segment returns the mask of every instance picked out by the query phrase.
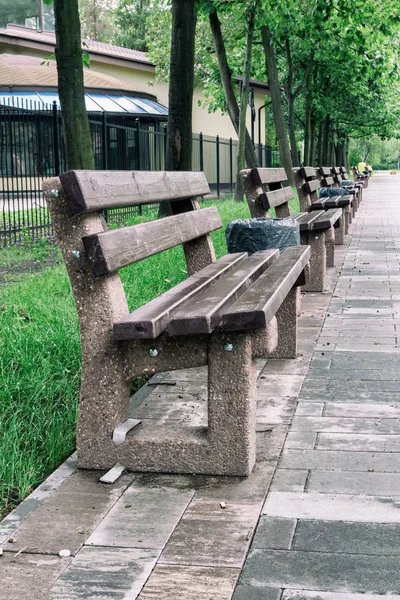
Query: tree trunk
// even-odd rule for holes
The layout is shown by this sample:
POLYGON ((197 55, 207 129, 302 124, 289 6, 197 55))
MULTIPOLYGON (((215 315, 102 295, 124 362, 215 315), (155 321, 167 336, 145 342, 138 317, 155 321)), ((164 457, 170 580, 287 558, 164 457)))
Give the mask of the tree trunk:
MULTIPOLYGON (((227 111, 237 135, 239 130, 239 108, 234 91, 232 80, 232 74, 228 62, 220 23, 216 9, 213 7, 209 14, 209 21, 214 43, 225 100, 227 111)), ((252 168, 258 166, 258 162, 251 138, 246 127, 245 154, 246 166, 252 168)))
POLYGON ((294 102, 294 97, 292 93, 287 94, 288 110, 288 126, 290 143, 290 147, 292 162, 293 167, 300 167, 299 157, 297 149, 297 144, 295 130, 295 125, 294 102))
POLYGON ((317 166, 328 166, 329 158, 329 147, 330 137, 329 133, 330 125, 330 117, 328 114, 323 121, 323 128, 322 151, 322 163, 317 166))
POLYGON ((80 21, 78 7, 78 0, 54 0, 54 7, 56 42, 55 52, 57 64, 58 78, 58 87, 64 132, 66 163, 68 169, 95 169, 93 150, 88 118, 85 105, 80 21))
POLYGON ((318 134, 317 151, 317 166, 322 166, 323 152, 323 141, 324 123, 324 119, 319 122, 318 134))
POLYGON ((261 30, 266 63, 266 67, 270 90, 272 110, 280 154, 281 164, 285 169, 288 181, 290 185, 294 185, 292 170, 292 163, 289 145, 287 135, 287 130, 284 117, 277 70, 273 45, 272 44, 271 35, 268 26, 264 25, 261 30))
POLYGON ((308 165, 313 166, 315 165, 315 161, 316 141, 316 121, 312 118, 311 117, 310 126, 310 144, 308 160, 308 165))
POLYGON ((169 90, 166 161, 166 170, 179 171, 190 171, 192 167, 192 112, 194 81, 194 48, 196 21, 195 0, 172 0, 172 33, 169 90))
POLYGON ((254 32, 255 10, 255 4, 250 10, 246 45, 245 64, 244 69, 240 103, 239 123, 238 134, 237 165, 237 169, 235 191, 234 197, 235 201, 243 201, 243 189, 240 177, 240 172, 245 166, 245 146, 247 127, 246 122, 247 108, 249 97, 249 85, 251 69, 251 58, 254 32))
MULTIPOLYGON (((190 171, 192 167, 192 112, 194 81, 194 52, 196 23, 195 0, 172 0, 172 32, 170 66, 170 74, 168 104, 168 115, 165 166, 166 171, 190 171)), ((169 202, 161 202, 159 208, 158 217, 170 215, 172 210, 169 202)))
POLYGON ((288 127, 292 164, 294 168, 300 166, 297 148, 297 144, 295 132, 295 116, 294 109, 295 95, 292 90, 293 80, 293 65, 289 40, 286 40, 285 45, 287 61, 287 67, 288 73, 285 88, 286 97, 288 108, 288 127))
POLYGON ((310 69, 306 76, 305 89, 305 116, 304 139, 304 165, 311 165, 310 152, 311 148, 311 90, 310 85, 311 75, 311 71, 310 69))
POLYGON ((344 150, 344 165, 346 169, 346 171, 349 171, 349 145, 350 141, 348 136, 347 135, 345 139, 344 150))

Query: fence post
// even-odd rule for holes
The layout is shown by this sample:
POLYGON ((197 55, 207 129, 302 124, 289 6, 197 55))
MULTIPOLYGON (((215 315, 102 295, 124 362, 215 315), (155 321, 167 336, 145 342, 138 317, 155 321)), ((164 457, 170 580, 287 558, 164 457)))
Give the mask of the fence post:
POLYGON ((58 124, 58 113, 57 104, 55 100, 52 105, 53 123, 53 134, 54 156, 54 175, 57 176, 60 174, 60 164, 59 147, 58 124))
POLYGON ((102 159, 104 171, 105 170, 107 170, 109 165, 108 162, 108 143, 107 118, 107 114, 103 110, 102 115, 102 143, 103 161, 102 159))
POLYGON ((272 164, 271 157, 272 159, 271 152, 271 146, 267 145, 269 146, 265 146, 265 157, 266 167, 269 168, 273 165, 272 164))
POLYGON ((200 171, 203 172, 204 170, 204 156, 203 151, 204 153, 203 142, 203 134, 201 131, 199 134, 199 140, 200 160, 200 171))
POLYGON ((263 148, 262 143, 259 143, 258 145, 258 149, 259 159, 260 167, 263 167, 263 155, 262 150, 263 148))
POLYGON ((232 195, 233 193, 233 142, 232 137, 230 137, 229 142, 229 155, 230 175, 230 189, 232 195))
POLYGON ((135 131, 136 137, 136 169, 139 170, 141 169, 140 145, 140 123, 139 119, 136 119, 136 133, 135 131))
POLYGON ((216 162, 217 190, 217 196, 219 199, 220 195, 220 152, 219 141, 219 137, 217 134, 216 139, 216 162))

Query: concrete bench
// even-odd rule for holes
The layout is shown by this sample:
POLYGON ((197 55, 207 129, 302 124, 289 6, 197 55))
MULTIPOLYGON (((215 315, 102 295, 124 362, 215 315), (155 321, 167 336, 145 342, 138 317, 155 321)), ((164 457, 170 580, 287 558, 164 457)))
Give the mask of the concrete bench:
POLYGON ((256 217, 270 217, 269 210, 274 207, 277 218, 291 217, 299 222, 301 244, 311 246, 310 271, 310 278, 308 284, 303 287, 303 291, 323 291, 325 283, 327 266, 334 266, 334 231, 342 226, 342 208, 334 208, 327 211, 321 210, 310 213, 307 209, 300 213, 291 213, 289 203, 294 197, 292 188, 285 185, 287 178, 284 168, 256 168, 242 170, 240 174, 251 216, 256 217))
POLYGON ((337 181, 339 186, 349 188, 350 193, 354 194, 358 204, 357 209, 362 201, 362 192, 364 185, 361 181, 357 182, 353 180, 349 179, 347 171, 345 167, 341 166, 342 167, 334 167, 335 174, 332 173, 334 180, 337 181))
POLYGON ((308 247, 295 247, 281 255, 274 249, 249 256, 245 253, 227 255, 216 261, 209 233, 223 226, 216 207, 200 209, 196 198, 210 193, 204 173, 129 171, 70 171, 44 183, 43 187, 55 230, 60 243, 75 299, 80 324, 82 351, 82 376, 77 435, 78 465, 82 468, 107 469, 119 462, 130 470, 223 475, 249 475, 255 461, 256 423, 256 358, 266 356, 291 357, 296 355, 296 307, 297 287, 303 283, 310 252, 308 247), (192 427, 144 419, 140 421, 129 418, 130 382, 138 376, 208 364, 208 427, 192 427), (118 269, 182 244, 188 272, 187 279, 130 314, 118 269), (173 216, 108 231, 102 210, 162 202, 171 202, 173 216))
MULTIPOLYGON (((336 226, 334 239, 334 243, 342 246, 345 242, 345 235, 348 231, 349 224, 352 219, 352 200, 350 196, 342 197, 319 197, 318 192, 321 187, 321 183, 317 176, 316 168, 307 166, 308 167, 297 167, 293 169, 293 175, 298 195, 301 210, 308 211, 332 210, 334 208, 341 208, 343 212, 343 217, 336 226)), ((328 266, 333 266, 332 260, 328 266)))
MULTIPOLYGON (((346 222, 350 223, 358 210, 358 202, 355 196, 356 192, 346 189, 346 195, 336 197, 331 197, 330 201, 332 205, 336 201, 335 205, 343 207, 345 212, 350 213, 346 222)), ((336 188, 341 187, 336 185, 335 179, 332 173, 332 167, 319 167, 315 169, 315 176, 320 183, 321 188, 336 188)), ((321 191, 319 193, 319 199, 322 200, 321 191)), ((348 231, 348 227, 346 227, 346 234, 348 231)))
POLYGON ((357 166, 353 166, 352 168, 354 181, 363 183, 364 187, 367 188, 369 182, 369 178, 371 174, 369 171, 361 173, 358 169, 357 166))

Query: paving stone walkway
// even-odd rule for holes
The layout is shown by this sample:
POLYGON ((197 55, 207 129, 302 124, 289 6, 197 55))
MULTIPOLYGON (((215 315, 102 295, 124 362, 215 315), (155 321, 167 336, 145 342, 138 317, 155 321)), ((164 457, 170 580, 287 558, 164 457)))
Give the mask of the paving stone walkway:
MULTIPOLYGON (((258 384, 257 464, 249 479, 125 473, 114 485, 100 484, 98 472, 77 472, 73 457, 0 524, 0 545, 5 549, 0 561, 0 600, 29 600, 278 600, 307 599, 338 600, 369 600, 376 595, 389 594, 390 600, 400 600, 400 371, 397 367, 400 290, 400 268, 397 254, 400 243, 400 207, 397 176, 374 176, 351 228, 350 246, 336 247, 336 268, 329 270, 328 289, 324 294, 307 294, 303 298, 298 359, 294 360, 270 360, 262 371, 258 384), (71 551, 69 559, 57 556, 61 548, 71 551)), ((206 414, 206 372, 203 368, 158 375, 133 398, 132 415, 202 425, 206 414)))
POLYGON ((366 600, 381 595, 398 600, 400 596, 400 342, 400 190, 398 177, 375 176, 365 192, 365 199, 356 218, 352 238, 300 396, 299 401, 240 581, 234 600, 285 599, 366 600))

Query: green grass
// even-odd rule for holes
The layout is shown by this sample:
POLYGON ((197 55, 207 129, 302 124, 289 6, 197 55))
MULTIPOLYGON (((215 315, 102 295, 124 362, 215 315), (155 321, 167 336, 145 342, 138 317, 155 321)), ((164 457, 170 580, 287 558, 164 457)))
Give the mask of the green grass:
MULTIPOLYGON (((80 346, 77 316, 64 264, 49 266, 60 260, 59 250, 43 242, 29 248, 10 248, 0 250, 0 270, 11 267, 14 281, 0 287, 0 517, 22 499, 64 460, 74 449, 75 429, 80 382, 80 346), (42 264, 48 268, 35 272, 26 272, 27 268, 31 270, 32 264, 42 264)), ((121 275, 131 311, 182 281, 187 275, 182 247, 178 247, 121 270, 121 275)), ((202 206, 217 205, 225 227, 228 222, 236 218, 249 218, 247 203, 236 203, 231 200, 202 202, 202 206)), ((226 254, 224 229, 211 233, 217 257, 226 254)))

